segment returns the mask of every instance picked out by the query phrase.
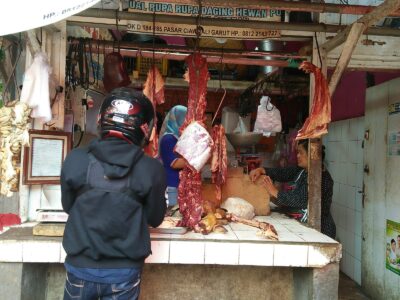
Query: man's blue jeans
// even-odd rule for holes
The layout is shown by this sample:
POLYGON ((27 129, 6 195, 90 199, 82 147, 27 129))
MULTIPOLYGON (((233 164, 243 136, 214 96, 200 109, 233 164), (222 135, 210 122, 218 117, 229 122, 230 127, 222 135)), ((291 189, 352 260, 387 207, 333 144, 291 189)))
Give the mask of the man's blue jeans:
POLYGON ((130 280, 125 282, 113 284, 99 283, 87 281, 77 278, 72 273, 67 273, 66 282, 64 292, 64 300, 95 300, 99 299, 106 300, 135 300, 139 298, 141 276, 141 272, 139 272, 130 280))

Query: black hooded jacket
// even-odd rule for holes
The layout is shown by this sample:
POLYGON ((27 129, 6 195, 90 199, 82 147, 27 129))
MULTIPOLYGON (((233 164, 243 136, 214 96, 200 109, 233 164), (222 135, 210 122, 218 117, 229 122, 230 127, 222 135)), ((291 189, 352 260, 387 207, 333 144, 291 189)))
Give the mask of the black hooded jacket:
POLYGON ((63 165, 61 175, 62 207, 69 216, 64 233, 63 246, 67 254, 66 262, 76 267, 87 268, 121 268, 140 267, 143 263, 145 258, 151 253, 148 226, 157 227, 163 220, 166 208, 165 196, 166 184, 164 169, 160 162, 155 159, 143 155, 143 151, 137 146, 116 138, 101 140, 94 140, 88 148, 74 149, 67 157, 63 165), (88 165, 92 171, 88 175, 88 165), (128 185, 123 190, 119 187, 128 185), (97 169, 91 167, 96 164, 97 169))

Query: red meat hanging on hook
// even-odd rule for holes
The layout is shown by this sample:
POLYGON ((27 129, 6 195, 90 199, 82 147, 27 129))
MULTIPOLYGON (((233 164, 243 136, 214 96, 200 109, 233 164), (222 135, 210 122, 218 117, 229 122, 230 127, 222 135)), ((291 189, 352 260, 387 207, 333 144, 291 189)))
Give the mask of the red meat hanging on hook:
POLYGON ((113 52, 106 55, 104 61, 104 71, 103 84, 106 91, 110 92, 114 89, 120 87, 124 87, 128 86, 131 82, 126 69, 123 58, 119 52, 113 52))
MULTIPOLYGON (((155 112, 156 110, 156 106, 164 103, 165 99, 164 95, 164 91, 165 83, 163 78, 157 67, 153 65, 153 67, 148 71, 147 78, 143 90, 143 94, 148 98, 149 98, 153 105, 155 112)), ((156 157, 158 154, 158 135, 155 133, 152 139, 149 143, 144 150, 146 154, 152 157, 156 157)), ((157 122, 155 122, 155 129, 157 129, 156 126, 157 122)))
POLYGON ((297 135, 296 140, 315 138, 319 138, 320 137, 328 132, 327 128, 331 120, 331 102, 329 90, 327 81, 323 74, 322 75, 321 69, 309 62, 305 61, 306 62, 302 62, 299 68, 307 73, 313 73, 315 78, 315 85, 314 94, 310 116, 306 120, 303 126, 299 131, 297 135))
MULTIPOLYGON (((188 109, 185 121, 180 130, 183 131, 191 122, 196 121, 204 126, 206 104, 207 81, 209 80, 209 76, 206 58, 199 53, 191 54, 186 60, 188 65, 188 71, 185 76, 189 83, 188 109)), ((201 195, 201 174, 186 166, 180 173, 180 181, 178 189, 178 200, 180 212, 182 215, 182 219, 178 225, 201 231, 197 224, 200 222, 203 209, 203 201, 201 195)))

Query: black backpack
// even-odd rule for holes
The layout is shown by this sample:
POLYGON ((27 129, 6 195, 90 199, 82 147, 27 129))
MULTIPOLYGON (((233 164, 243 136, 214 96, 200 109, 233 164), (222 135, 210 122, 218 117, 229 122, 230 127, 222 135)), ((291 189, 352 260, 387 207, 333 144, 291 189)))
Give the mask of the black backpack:
MULTIPOLYGON (((92 153, 88 152, 89 163, 87 171, 86 183, 77 191, 76 200, 70 213, 71 222, 67 221, 63 244, 69 256, 77 256, 90 258, 95 261, 104 257, 108 259, 128 259, 136 261, 143 261, 150 253, 150 238, 147 221, 144 215, 143 201, 130 186, 130 181, 133 167, 124 178, 109 179, 105 176, 102 164, 92 153)), ((139 151, 132 165, 142 157, 144 153, 139 151)))

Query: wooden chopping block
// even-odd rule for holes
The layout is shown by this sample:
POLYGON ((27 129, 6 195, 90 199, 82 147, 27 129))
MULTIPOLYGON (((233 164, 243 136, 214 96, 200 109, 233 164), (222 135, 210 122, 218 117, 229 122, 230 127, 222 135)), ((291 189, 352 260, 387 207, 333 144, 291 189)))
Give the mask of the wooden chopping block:
POLYGON ((65 223, 39 223, 33 227, 33 235, 40 236, 41 236, 62 237, 64 232, 65 227, 65 223))
MULTIPOLYGON (((261 184, 261 177, 256 183, 252 183, 248 175, 243 173, 243 168, 229 168, 225 184, 222 188, 222 201, 230 197, 238 197, 244 199, 254 206, 256 215, 270 215, 270 205, 269 207, 270 198, 268 193, 265 188, 261 184)), ((218 208, 222 203, 216 203, 215 192, 215 184, 203 182, 202 187, 202 195, 203 199, 214 203, 218 208)))

